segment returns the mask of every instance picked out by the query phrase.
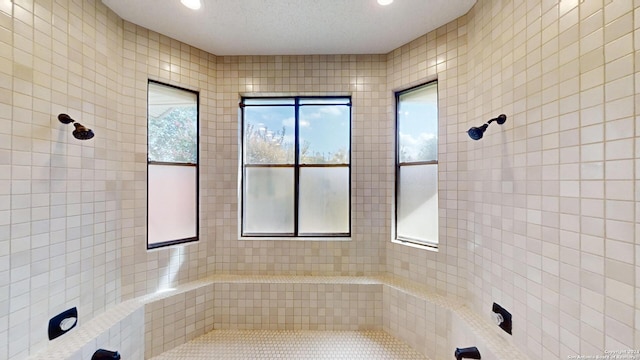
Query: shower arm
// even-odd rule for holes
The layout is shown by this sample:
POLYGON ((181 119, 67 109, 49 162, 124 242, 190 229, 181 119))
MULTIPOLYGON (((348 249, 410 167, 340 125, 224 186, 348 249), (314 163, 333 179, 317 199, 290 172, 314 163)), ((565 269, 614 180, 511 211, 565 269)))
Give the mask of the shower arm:
POLYGON ((494 121, 501 125, 504 124, 507 118, 505 114, 500 114, 499 116, 490 120, 486 123, 487 125, 494 121))

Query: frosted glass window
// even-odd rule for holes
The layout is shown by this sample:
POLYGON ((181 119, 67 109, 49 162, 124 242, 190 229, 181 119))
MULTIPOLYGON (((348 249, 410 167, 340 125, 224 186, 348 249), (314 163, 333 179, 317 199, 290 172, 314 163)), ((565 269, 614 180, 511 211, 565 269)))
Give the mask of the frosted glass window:
POLYGON ((176 87, 150 81, 148 82, 147 163, 147 249, 198 240, 198 235, 198 93, 176 87))
POLYGON ((300 195, 299 228, 300 234, 332 233, 344 233, 349 231, 349 167, 302 167, 300 171, 300 195))
POLYGON ((437 165, 415 165, 401 167, 399 177, 399 192, 397 220, 397 234, 398 238, 412 241, 422 241, 432 243, 438 243, 438 220, 437 165))
POLYGON ((246 169, 244 182, 245 186, 243 208, 243 219, 244 233, 251 234, 276 234, 281 233, 290 234, 294 233, 294 169, 286 167, 253 167, 246 169))
POLYGON ((164 165, 148 165, 148 172, 148 213, 149 223, 148 236, 150 245, 181 239, 193 238, 197 236, 195 225, 197 218, 196 187, 197 183, 196 166, 164 165))
POLYGON ((396 196, 395 219, 395 238, 400 241, 423 245, 437 248, 438 240, 438 107, 437 81, 396 93, 396 196))
POLYGON ((350 235, 350 177, 351 97, 326 97, 243 98, 241 104, 242 153, 241 204, 241 235, 251 237, 345 237, 350 235))

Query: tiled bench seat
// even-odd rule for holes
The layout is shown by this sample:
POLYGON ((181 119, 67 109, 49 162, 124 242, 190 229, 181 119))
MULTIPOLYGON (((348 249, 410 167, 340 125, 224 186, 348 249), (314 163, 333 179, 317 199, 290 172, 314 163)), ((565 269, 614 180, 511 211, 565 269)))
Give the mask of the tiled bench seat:
POLYGON ((416 283, 384 276, 371 277, 216 275, 154 294, 123 302, 64 336, 51 342, 48 347, 30 359, 89 359, 96 348, 118 349, 125 359, 140 359, 152 357, 215 329, 248 330, 383 330, 407 343, 428 357, 436 359, 452 357, 455 347, 478 346, 484 359, 526 359, 496 327, 457 301, 440 295, 416 283), (146 348, 140 348, 143 341, 146 348))

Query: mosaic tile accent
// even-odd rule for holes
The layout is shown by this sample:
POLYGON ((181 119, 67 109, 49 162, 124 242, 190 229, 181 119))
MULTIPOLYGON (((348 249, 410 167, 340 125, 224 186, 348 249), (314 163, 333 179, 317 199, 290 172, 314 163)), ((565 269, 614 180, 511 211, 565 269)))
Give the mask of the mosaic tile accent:
POLYGON ((162 360, 249 359, 350 359, 377 360, 388 359, 423 360, 428 359, 405 344, 382 331, 342 331, 238 330, 216 330, 151 359, 162 360))

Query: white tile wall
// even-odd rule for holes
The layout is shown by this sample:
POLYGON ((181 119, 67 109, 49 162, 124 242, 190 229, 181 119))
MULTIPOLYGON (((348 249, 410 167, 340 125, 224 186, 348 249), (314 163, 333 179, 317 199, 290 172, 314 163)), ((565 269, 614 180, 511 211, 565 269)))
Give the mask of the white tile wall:
MULTIPOLYGON (((441 226, 456 234, 454 239, 443 239, 444 250, 437 253, 421 253, 388 244, 388 271, 399 276, 422 279, 448 294, 466 294, 467 301, 479 313, 486 317, 493 301, 500 302, 513 312, 518 330, 512 339, 533 358, 565 358, 569 355, 602 355, 604 349, 638 348, 637 254, 636 180, 636 81, 635 56, 638 45, 634 40, 639 2, 611 0, 599 1, 479 1, 465 18, 458 19, 458 35, 466 46, 458 46, 458 64, 438 71, 438 79, 447 89, 453 68, 458 77, 457 117, 443 117, 440 134, 451 135, 441 145, 441 165, 451 165, 455 173, 445 175, 445 186, 455 189, 440 196, 455 196, 456 201, 444 202, 446 218, 441 226), (464 132, 470 127, 479 125, 503 112, 510 117, 504 126, 491 125, 482 141, 472 142, 464 132), (447 149, 456 154, 449 158, 447 149)), ((422 37, 389 54, 389 85, 394 90, 415 79, 430 80, 413 56, 423 41, 422 37)), ((426 35, 427 42, 438 38, 438 31, 426 35)), ((450 100, 450 93, 442 94, 441 102, 450 100)))
POLYGON ((44 346, 47 341, 46 327, 49 318, 70 307, 77 306, 82 320, 94 317, 120 301, 120 207, 120 127, 118 122, 119 82, 122 59, 122 33, 119 19, 96 1, 21 1, 0 1, 0 149, 0 358, 22 358, 44 346), (71 137, 72 128, 57 121, 58 113, 65 113, 94 130, 97 135, 94 140, 82 142, 71 137))
POLYGON ((469 14, 468 89, 469 111, 466 126, 481 122, 499 112, 505 112, 511 116, 502 129, 490 127, 488 136, 479 143, 465 141, 467 189, 478 189, 480 184, 498 184, 515 179, 513 192, 506 192, 498 187, 484 188, 482 199, 469 192, 460 194, 468 200, 469 227, 475 231, 464 233, 476 271, 469 272, 468 298, 475 311, 486 313, 494 300, 511 309, 522 330, 514 334, 514 341, 533 358, 565 358, 569 355, 602 355, 603 350, 637 348, 634 337, 636 302, 635 263, 631 256, 635 237, 635 103, 634 28, 634 8, 639 2, 610 0, 582 1, 516 1, 507 3, 480 1, 469 14), (486 213, 486 203, 496 204, 499 228, 484 221, 480 210, 486 213), (487 103, 486 94, 502 100, 498 103, 487 103), (498 83, 487 82, 490 77, 499 79, 498 83), (621 249, 629 252, 621 259, 621 249))
POLYGON ((468 14, 385 55, 273 56, 217 57, 121 20, 97 0, 0 0, 0 358, 23 358, 46 344, 46 320, 60 311, 78 305, 83 320, 94 317, 120 301, 216 273, 312 275, 365 275, 385 273, 430 285, 440 293, 464 298, 476 312, 486 316, 493 300, 512 310, 519 330, 512 339, 533 358, 556 358, 640 346, 639 268, 637 182, 637 56, 640 0, 480 0, 468 14), (237 241, 237 100, 242 93, 299 94, 353 94, 353 239, 349 242, 237 241), (145 248, 146 82, 150 78, 201 92, 201 241, 197 244, 148 252, 145 248), (441 120, 440 129, 441 246, 437 254, 390 243, 393 196, 393 91, 438 78, 441 120), (55 119, 63 111, 96 131, 95 139, 83 142, 71 138, 70 129, 55 119), (471 141, 464 131, 502 113, 509 115, 506 125, 491 125, 482 141, 471 141))
POLYGON ((212 271, 221 273, 310 275, 371 275, 384 270, 384 244, 388 237, 389 220, 386 200, 391 192, 389 166, 389 142, 385 111, 387 101, 385 59, 383 55, 339 55, 315 56, 265 56, 217 57, 215 88, 218 113, 212 125, 216 130, 215 144, 210 144, 213 158, 209 170, 215 192, 206 202, 216 211, 214 224, 208 229, 213 239, 207 253, 212 271), (316 241, 238 241, 237 169, 238 165, 238 100, 242 94, 265 94, 301 95, 312 94, 319 95, 350 94, 352 99, 352 237, 350 242, 316 241))

